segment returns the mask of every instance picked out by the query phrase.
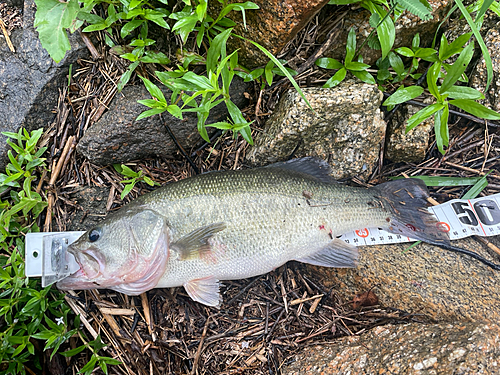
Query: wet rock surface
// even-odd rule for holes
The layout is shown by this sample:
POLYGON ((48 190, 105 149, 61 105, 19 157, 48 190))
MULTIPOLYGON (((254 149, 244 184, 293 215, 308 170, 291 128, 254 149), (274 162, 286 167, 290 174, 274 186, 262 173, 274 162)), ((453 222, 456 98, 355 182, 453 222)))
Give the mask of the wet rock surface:
MULTIPOLYGON (((498 322, 500 318, 500 273, 467 256, 451 252, 422 242, 417 246, 407 251, 409 244, 365 246, 360 248, 360 259, 357 269, 333 269, 321 267, 314 267, 314 272, 324 275, 324 283, 332 287, 346 299, 351 300, 356 294, 364 292, 372 288, 383 306, 389 306, 412 313, 426 315, 438 321, 483 321, 498 322)), ((489 259, 493 257, 475 241, 469 238, 459 241, 453 241, 453 245, 477 252, 489 259)), ((491 241, 499 241, 498 237, 491 237, 491 241)))
MULTIPOLYGON (((70 35, 71 50, 61 62, 56 64, 42 47, 33 25, 36 8, 33 0, 26 0, 24 4, 23 17, 23 29, 14 30, 10 38, 17 52, 11 53, 4 38, 0 38, 0 117, 2 121, 0 125, 0 132, 8 131, 16 133, 21 126, 31 130, 49 125, 56 116, 52 111, 56 106, 60 88, 67 77, 69 66, 79 58, 88 56, 89 52, 77 33, 70 35)), ((5 157, 7 150, 6 137, 0 134, 0 170, 5 168, 5 157)))
MULTIPOLYGON (((168 134, 164 124, 159 116, 150 117, 136 121, 137 116, 148 108, 138 103, 138 100, 152 98, 145 87, 141 86, 128 86, 122 92, 115 97, 110 105, 110 110, 105 113, 100 120, 87 130, 77 146, 77 151, 94 163, 104 165, 115 163, 122 163, 150 156, 165 156, 177 152, 178 148, 168 134)), ((185 113, 182 121, 165 112, 162 116, 181 146, 188 149, 202 139, 197 130, 197 113, 185 113)), ((242 107, 247 103, 243 93, 250 87, 239 79, 235 79, 230 90, 231 99, 237 106, 242 107)), ((211 110, 206 124, 227 120, 228 114, 225 104, 221 104, 211 110)), ((164 91, 165 97, 169 103, 171 92, 164 91)))
POLYGON ((332 344, 314 346, 295 358, 295 362, 283 369, 283 375, 348 374, 353 375, 366 374, 495 374, 500 372, 500 327, 494 323, 462 323, 425 325, 414 323, 402 325, 388 325, 375 328, 361 336, 345 337, 332 344))
POLYGON ((332 168, 336 179, 357 175, 366 175, 370 173, 379 155, 381 141, 384 140, 386 127, 379 108, 382 100, 382 94, 375 85, 366 84, 356 80, 346 80, 336 87, 328 89, 318 88, 304 88, 304 93, 315 112, 311 111, 307 104, 295 90, 289 90, 280 100, 274 112, 267 123, 264 132, 256 138, 256 144, 247 155, 247 160, 255 166, 286 160, 293 155, 298 157, 307 156, 315 156, 328 161, 332 168))
POLYGON ((430 136, 430 133, 434 126, 434 120, 433 116, 429 117, 416 127, 406 134, 406 128, 408 119, 423 108, 421 107, 407 105, 403 105, 396 109, 388 124, 387 132, 388 134, 385 147, 385 157, 393 162, 412 162, 417 163, 421 161, 425 158, 430 136))
MULTIPOLYGON (((256 0, 252 1, 260 7, 259 11, 253 10, 246 10, 246 21, 247 27, 245 29, 241 12, 231 12, 228 16, 236 22, 234 33, 240 35, 259 44, 276 56, 283 48, 329 0, 287 0, 283 1, 275 0, 256 0)), ((259 49, 250 43, 237 38, 232 38, 229 42, 229 48, 232 50, 239 49, 239 58, 241 63, 249 68, 253 68, 257 66, 266 64, 269 60, 259 49)), ((220 6, 216 5, 214 0, 211 5, 213 7, 211 13, 215 15, 220 11, 220 6)))

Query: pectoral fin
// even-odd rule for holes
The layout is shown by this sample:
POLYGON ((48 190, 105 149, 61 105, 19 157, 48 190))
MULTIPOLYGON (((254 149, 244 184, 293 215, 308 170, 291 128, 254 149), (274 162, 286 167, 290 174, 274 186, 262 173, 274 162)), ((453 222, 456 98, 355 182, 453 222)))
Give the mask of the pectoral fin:
POLYGON ((171 245, 171 249, 177 251, 180 255, 180 260, 192 259, 197 258, 201 258, 211 252, 211 247, 208 240, 216 234, 226 228, 226 223, 215 223, 196 229, 183 237, 171 245))
POLYGON ((189 296, 195 301, 199 302, 208 306, 218 307, 221 301, 221 297, 219 293, 219 280, 213 277, 206 277, 208 278, 203 278, 191 280, 184 284, 184 287, 189 296))
POLYGON ((337 238, 336 238, 323 248, 311 255, 306 257, 295 259, 300 262, 326 267, 345 268, 353 268, 357 266, 358 250, 355 246, 348 244, 337 238))

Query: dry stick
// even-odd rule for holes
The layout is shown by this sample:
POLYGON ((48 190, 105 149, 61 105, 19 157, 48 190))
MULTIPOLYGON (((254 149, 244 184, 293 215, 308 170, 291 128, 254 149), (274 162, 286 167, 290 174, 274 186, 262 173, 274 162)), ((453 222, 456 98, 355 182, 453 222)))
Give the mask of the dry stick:
POLYGON ((80 31, 80 35, 82 39, 87 47, 91 54, 93 59, 96 60, 101 59, 102 57, 100 53, 97 50, 90 39, 87 35, 87 34, 80 31))
MULTIPOLYGON (((152 334, 151 318, 149 317, 151 316, 150 311, 148 299, 146 293, 142 293, 141 295, 141 299, 143 310, 144 308, 144 313, 148 329, 150 335, 151 334, 153 336, 152 334)), ((153 337, 153 341, 154 341, 154 337, 153 337)))
MULTIPOLYGON (((486 175, 486 173, 467 167, 457 164, 450 162, 444 162, 444 164, 460 169, 474 173, 478 174, 482 176, 486 175)), ((499 176, 492 174, 487 175, 492 178, 499 179, 500 181, 500 176, 499 176)))
POLYGON ((195 355, 194 362, 191 374, 194 375, 197 371, 198 365, 202 350, 208 327, 210 320, 213 316, 211 314, 207 319, 204 327, 199 345, 197 351, 195 355))
POLYGON ((0 19, 0 28, 1 28, 4 35, 7 43, 11 52, 15 53, 15 49, 10 39, 8 32, 2 19, 0 19))
POLYGON ((59 159, 55 168, 52 172, 51 177, 49 183, 48 196, 47 203, 48 201, 47 213, 45 222, 44 227, 44 231, 46 232, 50 231, 50 227, 52 222, 52 211, 54 203, 55 203, 53 189, 54 191, 55 183, 61 170, 68 154, 73 145, 74 136, 70 136, 68 140, 59 159))

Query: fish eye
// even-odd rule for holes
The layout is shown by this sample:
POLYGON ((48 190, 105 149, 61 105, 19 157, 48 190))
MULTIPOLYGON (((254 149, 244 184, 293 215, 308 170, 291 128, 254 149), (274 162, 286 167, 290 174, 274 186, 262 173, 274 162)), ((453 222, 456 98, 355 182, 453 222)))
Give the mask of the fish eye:
POLYGON ((90 242, 94 242, 98 240, 100 237, 101 233, 101 229, 99 228, 93 228, 89 233, 88 237, 90 242))

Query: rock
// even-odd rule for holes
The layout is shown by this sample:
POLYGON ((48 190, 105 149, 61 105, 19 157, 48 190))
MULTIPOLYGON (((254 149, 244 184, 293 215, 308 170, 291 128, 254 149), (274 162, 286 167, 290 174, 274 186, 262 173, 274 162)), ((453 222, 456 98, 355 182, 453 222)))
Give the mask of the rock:
MULTIPOLYGON (((286 0, 282 1, 276 0, 254 0, 253 2, 261 8, 257 10, 249 10, 245 11, 247 28, 245 30, 241 12, 232 12, 227 15, 236 23, 236 25, 233 32, 259 44, 276 56, 286 45, 307 23, 330 0, 286 0)), ((260 50, 251 44, 238 38, 231 38, 228 43, 229 49, 234 50, 239 49, 238 53, 240 63, 250 68, 254 68, 260 65, 266 64, 269 60, 260 50)), ((221 6, 212 0, 210 13, 215 16, 219 14, 221 6)))
POLYGON ((19 8, 23 8, 24 2, 24 0, 5 0, 1 1, 4 2, 7 6, 12 7, 19 8))
POLYGON ((107 213, 106 209, 107 201, 110 189, 106 187, 81 187, 71 194, 70 195, 70 199, 78 205, 78 207, 74 214, 70 216, 70 220, 67 226, 67 231, 76 231, 87 230, 93 227, 103 220, 107 213))
MULTIPOLYGON (((395 41, 393 49, 404 46, 409 47, 415 34, 420 33, 421 47, 430 47, 436 30, 439 24, 444 18, 450 8, 451 2, 446 0, 428 0, 429 3, 433 9, 431 20, 424 21, 409 12, 405 12, 395 21, 395 41)), ((354 27, 356 34, 356 39, 357 47, 361 45, 369 35, 372 29, 368 21, 371 15, 369 11, 362 9, 355 9, 345 16, 343 26, 337 42, 325 54, 326 57, 331 57, 343 61, 345 54, 345 47, 349 30, 354 27)), ((372 65, 381 57, 381 51, 373 49, 366 45, 362 48, 360 55, 363 57, 363 62, 372 65)))
POLYGON ((339 179, 355 175, 368 176, 379 156, 380 145, 384 138, 386 127, 379 108, 383 94, 374 86, 350 79, 333 88, 306 88, 302 90, 316 112, 312 112, 298 93, 294 90, 289 90, 280 100, 274 112, 268 121, 264 132, 256 138, 255 145, 247 154, 247 161, 255 166, 286 160, 292 155, 299 157, 306 156, 316 156, 324 160, 328 160, 333 169, 335 178, 339 179))
MULTIPOLYGON (((53 120, 55 116, 52 111, 56 106, 60 87, 67 78, 69 65, 78 59, 88 55, 88 50, 77 33, 70 35, 71 50, 61 62, 56 64, 42 46, 38 39, 38 34, 33 28, 35 5, 32 0, 26 0, 24 4, 23 29, 14 30, 11 36, 11 40, 16 50, 15 54, 10 51, 4 39, 0 39, 0 117, 2 121, 0 125, 0 131, 6 131, 17 132, 20 127, 25 127, 30 130, 37 129, 49 125, 53 120)), ((0 134, 0 170, 5 169, 5 157, 7 150, 6 137, 0 134)))
POLYGON ((308 348, 295 357, 295 362, 283 368, 282 373, 288 375, 353 374, 403 374, 407 375, 420 374, 498 374, 500 370, 500 327, 496 324, 472 323, 435 324, 429 325, 413 323, 412 324, 379 326, 360 336, 345 337, 332 344, 319 345, 308 348))
POLYGON ((434 126, 434 117, 432 116, 425 120, 419 125, 406 134, 406 128, 408 119, 413 115, 422 109, 422 107, 407 105, 400 105, 395 112, 388 124, 385 151, 385 157, 393 162, 410 162, 419 163, 425 158, 431 131, 434 126))
MULTIPOLYGON (((361 247, 359 264, 356 269, 335 269, 310 266, 316 274, 320 274, 326 286, 335 287, 336 291, 346 299, 351 300, 357 294, 373 288, 382 305, 404 310, 408 312, 427 315, 438 321, 487 321, 498 322, 500 318, 500 273, 467 256, 451 252, 425 243, 422 243, 406 252, 409 244, 370 246, 361 247)), ((489 254, 470 238, 459 241, 453 241, 453 245, 480 253, 488 259, 492 259, 489 254)), ((489 237, 494 241, 496 237, 489 237)))
MULTIPOLYGON (((77 146, 77 151, 94 163, 104 165, 115 163, 122 163, 150 156, 163 156, 175 153, 179 150, 168 134, 159 116, 154 116, 136 121, 137 116, 148 108, 138 103, 137 100, 152 98, 144 86, 139 86, 128 86, 117 96, 113 100, 108 111, 93 125, 87 130, 77 146)), ((187 113, 183 115, 184 120, 180 120, 165 112, 162 116, 181 145, 187 149, 198 142, 201 138, 197 130, 197 117, 195 113, 187 113)), ((243 94, 248 85, 240 79, 235 78, 230 89, 231 100, 241 108, 247 102, 243 94)), ((228 114, 225 104, 222 103, 210 111, 210 115, 206 124, 226 120, 228 114)), ((166 101, 170 101, 170 92, 164 91, 166 101)))
POLYGON ((488 29, 486 34, 483 38, 490 55, 492 61, 493 71, 493 79, 487 92, 485 92, 487 77, 487 73, 485 61, 482 56, 472 73, 471 86, 485 94, 486 99, 479 102, 496 112, 500 112, 500 22, 497 22, 494 26, 488 29))

